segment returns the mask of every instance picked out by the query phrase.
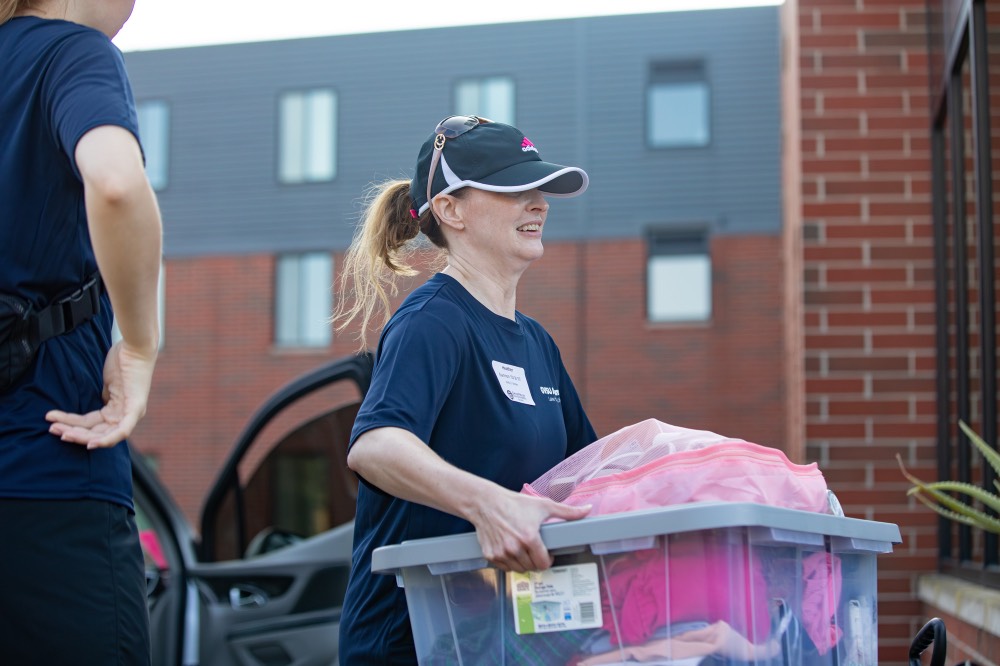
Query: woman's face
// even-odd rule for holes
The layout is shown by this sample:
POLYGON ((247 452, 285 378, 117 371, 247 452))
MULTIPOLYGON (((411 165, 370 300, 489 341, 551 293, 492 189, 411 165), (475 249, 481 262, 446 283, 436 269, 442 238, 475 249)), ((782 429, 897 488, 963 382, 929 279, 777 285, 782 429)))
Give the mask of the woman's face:
POLYGON ((537 189, 512 193, 502 193, 466 188, 459 200, 459 210, 466 232, 463 236, 469 247, 478 254, 494 259, 501 264, 511 263, 514 270, 523 270, 525 262, 529 263, 543 256, 542 236, 549 206, 542 193, 537 189))

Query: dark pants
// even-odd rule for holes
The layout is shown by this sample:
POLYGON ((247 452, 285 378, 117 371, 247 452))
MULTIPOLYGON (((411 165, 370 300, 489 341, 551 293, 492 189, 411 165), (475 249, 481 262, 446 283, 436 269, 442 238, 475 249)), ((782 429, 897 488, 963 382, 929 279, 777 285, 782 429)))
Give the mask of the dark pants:
POLYGON ((63 501, 0 499, 0 666, 81 666, 146 666, 150 663, 148 617, 143 559, 133 516, 127 508, 107 502, 92 500, 63 501))

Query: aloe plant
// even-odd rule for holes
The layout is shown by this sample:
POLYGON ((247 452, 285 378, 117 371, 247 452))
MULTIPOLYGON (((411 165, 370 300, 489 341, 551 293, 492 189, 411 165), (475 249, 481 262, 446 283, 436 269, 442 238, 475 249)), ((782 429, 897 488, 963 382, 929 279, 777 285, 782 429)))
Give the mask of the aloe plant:
MULTIPOLYGON (((974 484, 952 481, 940 481, 927 483, 910 474, 906 469, 899 454, 896 455, 903 475, 915 486, 908 490, 907 494, 914 497, 941 515, 951 520, 995 533, 1000 534, 1000 519, 974 507, 958 500, 949 493, 958 493, 979 501, 984 507, 1000 513, 1000 495, 992 494, 974 484)), ((963 421, 959 421, 959 426, 969 439, 1000 477, 1000 455, 963 421)), ((994 485, 1000 492, 1000 482, 994 479, 994 485)))

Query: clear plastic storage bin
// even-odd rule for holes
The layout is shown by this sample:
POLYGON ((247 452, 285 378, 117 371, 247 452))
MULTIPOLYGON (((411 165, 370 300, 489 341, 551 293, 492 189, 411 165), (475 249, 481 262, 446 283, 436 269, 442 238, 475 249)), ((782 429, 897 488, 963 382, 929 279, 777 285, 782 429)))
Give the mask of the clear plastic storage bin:
POLYGON ((377 549, 373 555, 373 572, 394 575, 405 590, 420 665, 552 664, 556 666, 642 663, 680 666, 743 664, 785 666, 870 666, 877 662, 876 554, 890 552, 901 536, 895 525, 751 504, 700 503, 544 525, 541 537, 556 559, 552 570, 529 574, 507 574, 487 565, 474 534, 425 539, 377 549))

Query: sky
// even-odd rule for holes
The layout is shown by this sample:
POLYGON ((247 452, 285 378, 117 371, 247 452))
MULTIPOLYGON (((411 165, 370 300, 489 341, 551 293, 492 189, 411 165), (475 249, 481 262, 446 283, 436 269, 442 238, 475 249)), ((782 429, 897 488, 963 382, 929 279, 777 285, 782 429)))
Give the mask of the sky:
POLYGON ((781 0, 509 0, 494 4, 470 2, 370 0, 137 0, 133 15, 114 41, 124 51, 147 50, 192 46, 434 27, 587 16, 767 5, 779 5, 781 0))

